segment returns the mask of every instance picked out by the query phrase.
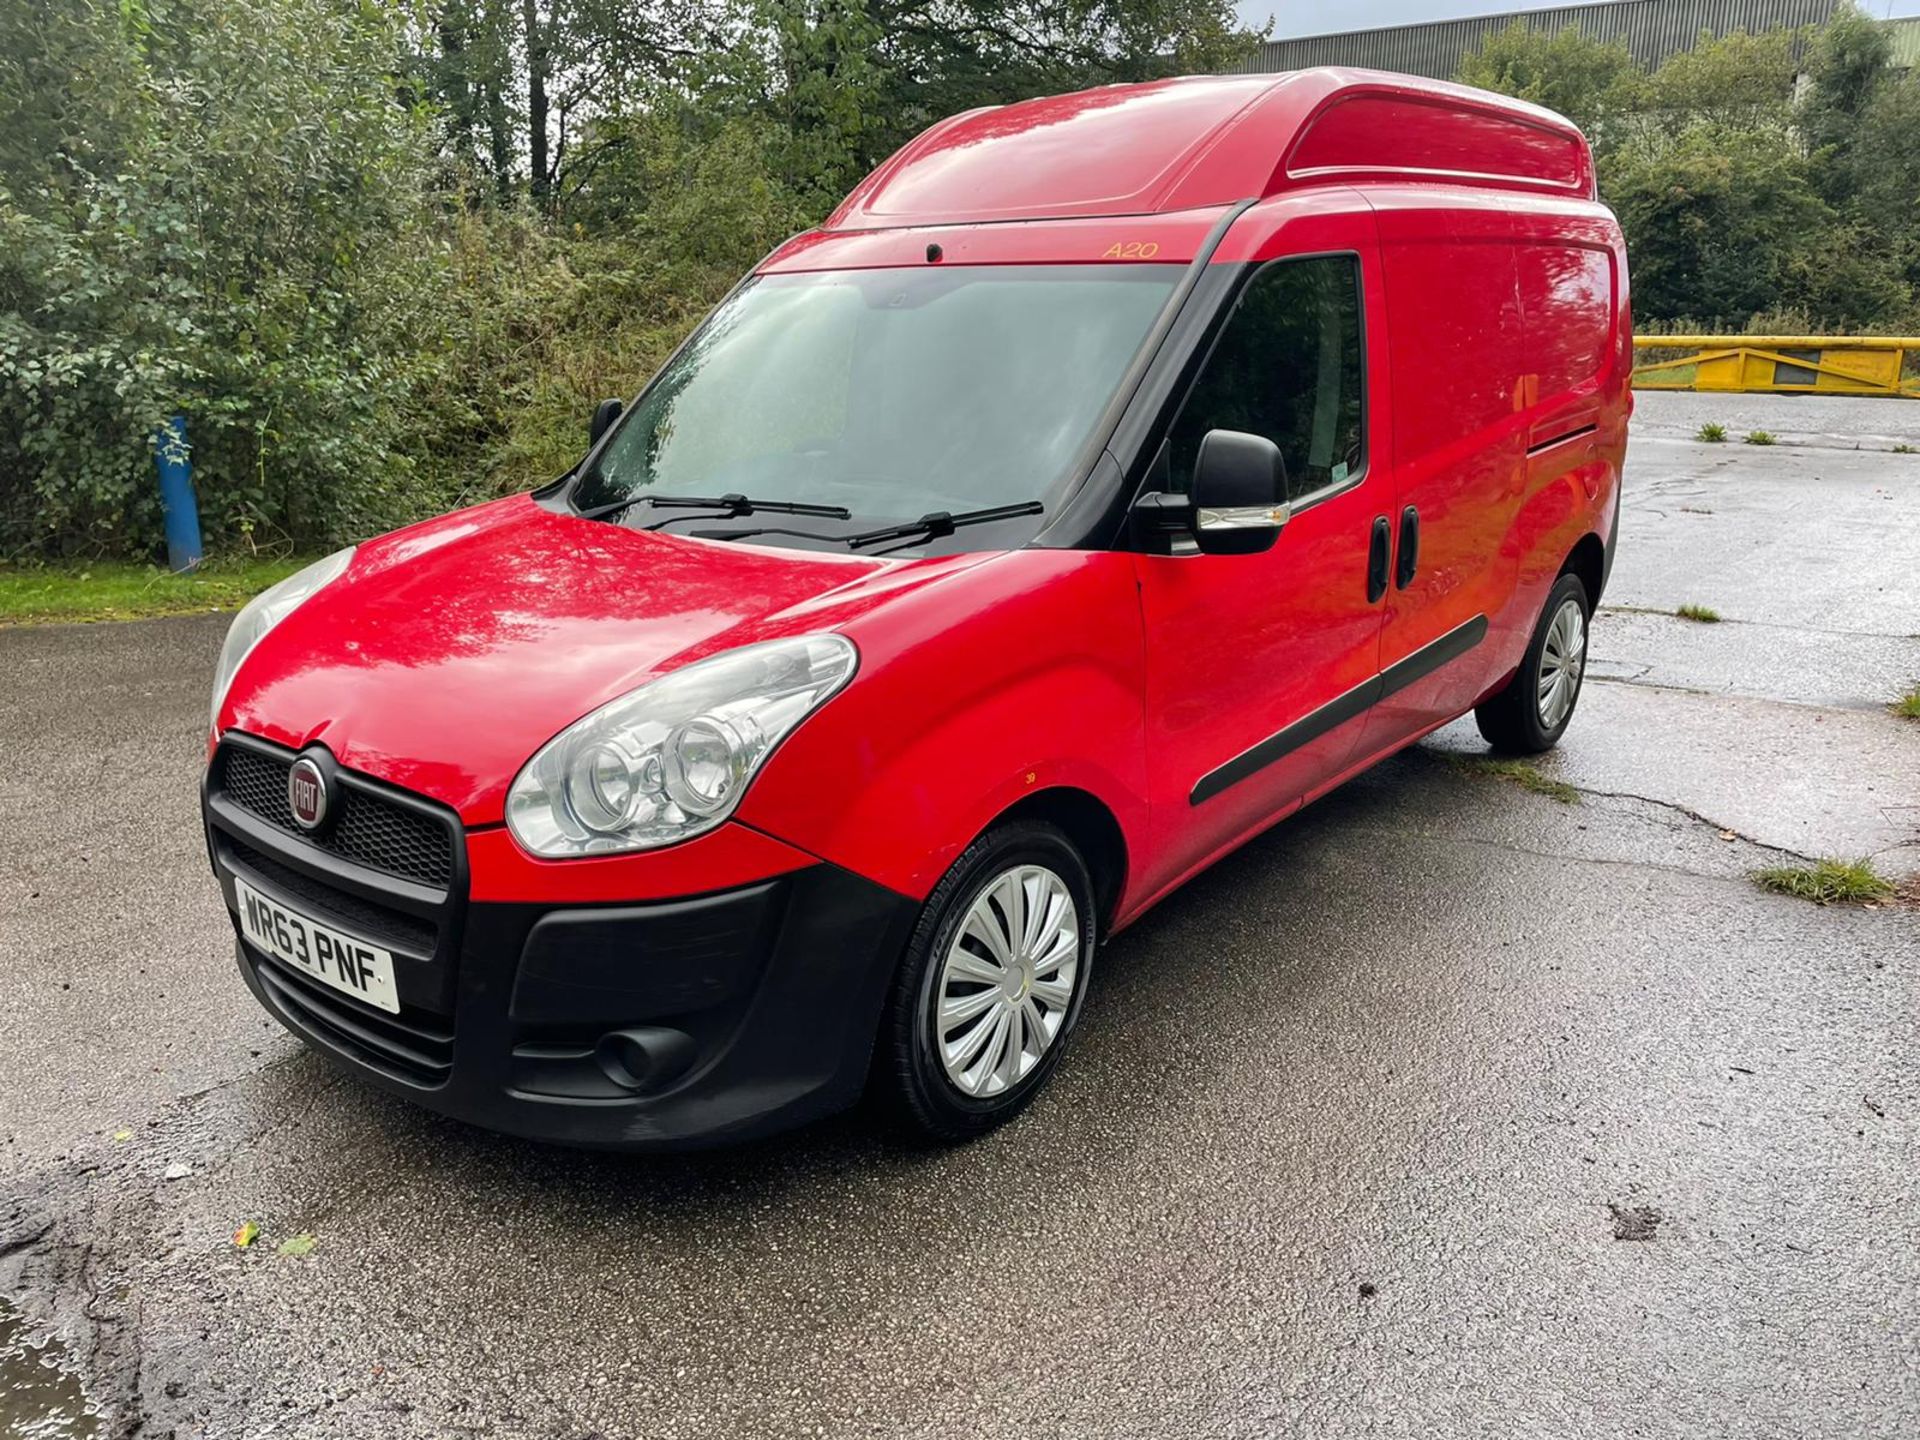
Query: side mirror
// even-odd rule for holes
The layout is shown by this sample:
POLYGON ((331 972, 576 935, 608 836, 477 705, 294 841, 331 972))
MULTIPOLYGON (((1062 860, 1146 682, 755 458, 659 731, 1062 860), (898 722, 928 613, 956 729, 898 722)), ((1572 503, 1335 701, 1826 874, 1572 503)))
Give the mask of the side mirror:
POLYGON ((1190 489, 1196 545, 1203 554, 1257 554, 1271 548, 1289 517, 1285 463, 1279 448, 1269 438, 1218 428, 1205 434, 1196 457, 1190 489))
POLYGON ((620 417, 624 408, 623 401, 618 398, 610 398, 602 401, 597 405, 591 418, 589 429, 589 446, 597 444, 604 435, 620 417))

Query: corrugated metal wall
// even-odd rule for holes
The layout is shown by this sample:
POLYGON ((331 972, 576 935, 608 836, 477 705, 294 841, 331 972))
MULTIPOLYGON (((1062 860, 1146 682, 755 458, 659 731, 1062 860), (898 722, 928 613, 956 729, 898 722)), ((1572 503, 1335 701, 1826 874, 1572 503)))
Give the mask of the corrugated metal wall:
POLYGON ((1592 4, 1268 42, 1247 70, 1258 72, 1288 71, 1322 65, 1360 66, 1451 80, 1465 56, 1477 50, 1485 39, 1520 18, 1535 30, 1557 31, 1572 25, 1604 41, 1624 39, 1635 58, 1650 67, 1676 52, 1691 49, 1702 30, 1721 36, 1738 29, 1753 33, 1775 28, 1820 24, 1831 16, 1841 0, 1620 0, 1616 3, 1592 4))
POLYGON ((1910 69, 1920 65, 1920 17, 1909 17, 1893 20, 1893 53, 1891 62, 1894 66, 1910 69))

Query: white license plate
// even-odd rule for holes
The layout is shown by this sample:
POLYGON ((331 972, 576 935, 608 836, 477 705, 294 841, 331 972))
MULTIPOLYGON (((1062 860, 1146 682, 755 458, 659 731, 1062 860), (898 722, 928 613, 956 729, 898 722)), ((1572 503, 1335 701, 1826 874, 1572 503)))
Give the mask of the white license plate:
POLYGON ((292 910, 258 892, 236 877, 235 888, 242 931, 256 946, 319 982, 393 1014, 400 1011, 391 952, 292 910))

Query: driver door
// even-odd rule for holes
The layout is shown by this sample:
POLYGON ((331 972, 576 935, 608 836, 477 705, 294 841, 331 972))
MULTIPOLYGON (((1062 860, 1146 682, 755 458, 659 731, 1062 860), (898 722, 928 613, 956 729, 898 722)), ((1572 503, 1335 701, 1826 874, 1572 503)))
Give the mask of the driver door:
POLYGON ((1383 292, 1370 214, 1312 217, 1315 253, 1287 255, 1255 265, 1174 421, 1146 488, 1186 490, 1200 439, 1213 428, 1243 431, 1271 438, 1285 458, 1291 517, 1270 549, 1259 554, 1139 554, 1135 560, 1146 647, 1148 786, 1154 849, 1142 878, 1147 893, 1158 893, 1299 805, 1304 795, 1339 773, 1353 755, 1377 676, 1383 605, 1370 592, 1370 556, 1390 509, 1391 485, 1374 399, 1384 390, 1384 362, 1370 338, 1384 332, 1383 292))

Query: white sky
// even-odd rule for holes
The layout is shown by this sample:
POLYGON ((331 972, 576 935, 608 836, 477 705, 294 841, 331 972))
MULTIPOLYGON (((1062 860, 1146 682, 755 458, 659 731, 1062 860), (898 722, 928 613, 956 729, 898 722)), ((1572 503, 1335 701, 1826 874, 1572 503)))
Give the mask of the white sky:
MULTIPOLYGON (((1544 8, 1577 0, 1341 0, 1338 4, 1323 0, 1238 0, 1237 7, 1243 22, 1257 28, 1272 16, 1274 38, 1349 31, 1425 21, 1544 8)), ((1879 18, 1920 15, 1920 0, 1860 0, 1862 8, 1879 18)))

